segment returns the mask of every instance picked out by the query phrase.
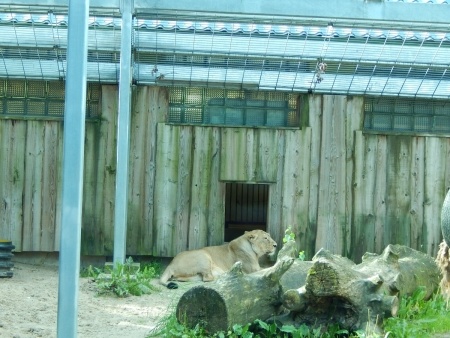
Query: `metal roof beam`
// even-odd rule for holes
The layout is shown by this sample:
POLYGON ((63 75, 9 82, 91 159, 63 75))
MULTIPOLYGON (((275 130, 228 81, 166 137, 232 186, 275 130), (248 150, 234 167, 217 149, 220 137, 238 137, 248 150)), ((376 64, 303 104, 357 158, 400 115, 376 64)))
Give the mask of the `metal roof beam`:
POLYGON ((411 78, 380 76, 375 76, 371 73, 363 74, 340 74, 327 72, 322 75, 323 79, 319 84, 315 82, 315 72, 309 71, 287 72, 272 70, 241 69, 231 68, 224 69, 214 68, 207 70, 203 67, 177 66, 179 65, 168 66, 158 65, 159 74, 168 74, 162 77, 156 78, 152 73, 152 65, 137 65, 135 77, 138 84, 151 84, 185 86, 229 87, 248 89, 273 90, 305 92, 312 90, 317 93, 340 94, 353 94, 380 95, 380 89, 384 88, 381 95, 408 97, 420 97, 448 99, 450 91, 450 82, 437 78, 411 78))

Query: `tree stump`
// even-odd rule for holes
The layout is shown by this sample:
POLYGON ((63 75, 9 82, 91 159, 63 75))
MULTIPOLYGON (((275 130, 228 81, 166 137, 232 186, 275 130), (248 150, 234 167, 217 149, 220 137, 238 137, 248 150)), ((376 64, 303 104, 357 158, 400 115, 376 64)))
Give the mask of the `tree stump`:
POLYGON ((289 268, 294 260, 290 258, 286 258, 276 262, 274 266, 251 274, 244 274, 242 270, 242 264, 238 261, 229 272, 219 277, 216 281, 192 288, 182 295, 177 305, 176 314, 178 321, 191 328, 199 324, 209 332, 225 331, 234 324, 244 325, 258 319, 265 320, 279 313, 281 288, 279 282, 280 278, 289 268))
POLYGON ((305 284, 302 279, 304 272, 305 264, 293 264, 288 272, 290 276, 300 275, 298 288, 285 291, 282 297, 283 305, 292 312, 289 315, 280 319, 283 323, 296 324, 300 325, 304 323, 314 327, 320 326, 325 327, 329 324, 338 324, 342 328, 352 331, 360 329, 365 329, 368 324, 377 327, 381 324, 384 318, 397 315, 399 296, 411 294, 419 287, 424 287, 428 297, 436 290, 439 283, 439 271, 432 258, 420 252, 404 246, 396 245, 389 245, 380 256, 368 253, 364 255, 362 263, 358 265, 346 258, 331 253, 322 249, 313 258, 312 265, 308 270, 305 284))

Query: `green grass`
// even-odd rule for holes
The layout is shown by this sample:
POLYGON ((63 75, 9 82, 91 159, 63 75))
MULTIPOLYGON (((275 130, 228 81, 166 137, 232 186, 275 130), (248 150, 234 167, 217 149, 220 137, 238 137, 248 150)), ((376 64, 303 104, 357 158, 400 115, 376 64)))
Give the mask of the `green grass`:
POLYGON ((371 327, 351 333, 336 326, 329 326, 328 331, 324 332, 319 328, 310 328, 305 325, 297 327, 289 325, 278 326, 273 323, 271 324, 259 320, 245 325, 235 325, 225 332, 209 333, 198 325, 194 328, 190 329, 178 322, 174 313, 162 319, 148 337, 177 337, 188 338, 202 337, 233 338, 237 337, 250 338, 268 338, 273 337, 288 338, 332 338, 336 337, 363 338, 423 338, 432 337, 436 334, 450 332, 450 316, 448 303, 438 291, 429 300, 425 300, 426 293, 424 289, 418 289, 412 296, 401 298, 398 316, 386 319, 384 323, 384 333, 378 333, 371 327))
POLYGON ((97 285, 97 291, 99 295, 114 295, 120 297, 126 297, 131 295, 138 296, 151 293, 156 289, 151 280, 159 276, 161 269, 161 265, 158 263, 141 264, 143 265, 137 269, 133 266, 133 261, 131 257, 129 257, 124 264, 116 264, 113 269, 107 268, 100 268, 89 266, 81 271, 81 276, 84 277, 93 278, 97 285))
POLYGON ((401 299, 398 316, 385 320, 384 330, 389 333, 389 337, 399 337, 422 338, 431 337, 436 334, 450 332, 450 318, 448 302, 445 299, 439 292, 435 293, 429 300, 425 300, 426 291, 422 289, 418 289, 411 297, 405 297, 401 299))

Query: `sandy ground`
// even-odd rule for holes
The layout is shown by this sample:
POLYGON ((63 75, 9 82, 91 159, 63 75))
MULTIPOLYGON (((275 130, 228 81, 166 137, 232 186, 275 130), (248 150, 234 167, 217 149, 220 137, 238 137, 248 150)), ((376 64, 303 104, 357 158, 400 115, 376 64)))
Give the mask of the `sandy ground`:
MULTIPOLYGON (((182 283, 179 290, 168 290, 158 286, 159 290, 151 294, 138 297, 132 296, 125 298, 119 298, 112 296, 97 296, 95 283, 90 278, 80 278, 79 287, 78 316, 78 337, 93 338, 139 338, 146 337, 162 318, 173 312, 179 297, 194 284, 190 283, 182 283)), ((18 262, 13 259, 14 265, 14 274, 12 278, 0 278, 0 337, 8 338, 57 337, 58 287, 58 268, 56 263, 54 265, 18 262)))

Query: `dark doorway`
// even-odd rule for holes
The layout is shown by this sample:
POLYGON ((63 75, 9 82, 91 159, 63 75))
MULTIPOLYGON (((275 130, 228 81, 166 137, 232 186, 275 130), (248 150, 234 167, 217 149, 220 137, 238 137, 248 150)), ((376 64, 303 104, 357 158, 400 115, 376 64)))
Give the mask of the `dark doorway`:
POLYGON ((225 232, 224 237, 227 242, 242 235, 246 231, 260 229, 266 231, 267 223, 267 215, 269 191, 269 184, 264 184, 226 183, 226 190, 225 215, 225 232))

